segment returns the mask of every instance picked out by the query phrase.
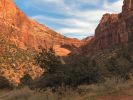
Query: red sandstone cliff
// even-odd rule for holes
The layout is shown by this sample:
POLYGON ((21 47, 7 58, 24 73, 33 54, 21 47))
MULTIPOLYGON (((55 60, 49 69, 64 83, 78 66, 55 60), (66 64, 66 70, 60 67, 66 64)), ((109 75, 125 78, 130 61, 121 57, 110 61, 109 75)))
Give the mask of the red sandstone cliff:
POLYGON ((133 42, 133 0, 124 0, 124 4, 122 9, 122 13, 118 14, 107 14, 103 15, 103 16, 98 26, 95 31, 95 35, 93 39, 88 44, 83 47, 84 48, 86 48, 88 50, 101 50, 106 49, 118 44, 127 44, 131 42, 133 42))
POLYGON ((13 0, 0 0, 0 34, 4 34, 13 42, 19 47, 23 49, 32 48, 38 49, 38 46, 47 47, 47 48, 53 45, 55 48, 56 49, 57 49, 57 46, 59 50, 60 49, 57 54, 61 56, 65 56, 69 54, 71 51, 70 49, 69 52, 65 49, 67 48, 62 48, 61 46, 62 44, 73 45, 77 47, 79 47, 82 43, 82 42, 76 39, 73 39, 65 37, 54 31, 45 26, 40 24, 35 21, 31 20, 20 10, 19 9, 14 3, 13 0), (68 52, 65 52, 64 51, 66 51, 68 52))

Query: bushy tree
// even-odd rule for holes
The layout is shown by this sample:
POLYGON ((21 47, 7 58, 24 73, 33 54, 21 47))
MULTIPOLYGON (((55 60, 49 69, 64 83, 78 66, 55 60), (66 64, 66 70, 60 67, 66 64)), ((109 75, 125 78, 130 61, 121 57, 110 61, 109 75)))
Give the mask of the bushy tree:
POLYGON ((122 56, 120 56, 116 58, 111 58, 108 63, 107 66, 107 70, 110 72, 111 76, 120 77, 124 79, 128 79, 129 78, 129 74, 133 67, 132 68, 132 63, 130 62, 129 57, 125 56, 127 57, 125 57, 121 55, 122 56))
POLYGON ((41 51, 37 54, 35 58, 36 64, 40 66, 41 68, 45 69, 45 71, 49 73, 53 73, 56 69, 57 67, 61 65, 61 61, 60 61, 59 57, 56 56, 54 51, 53 48, 51 48, 47 50, 45 49, 41 49, 41 51))
POLYGON ((67 75, 67 80, 70 80, 68 81, 70 85, 75 86, 77 86, 83 84, 88 84, 98 82, 101 80, 102 80, 100 68, 96 62, 95 60, 90 60, 89 58, 85 57, 77 57, 73 59, 70 63, 71 64, 66 65, 66 69, 64 70, 65 74, 66 77, 67 75))
POLYGON ((101 72, 98 65, 97 64, 95 60, 89 60, 89 59, 85 57, 81 57, 75 56, 71 58, 69 58, 69 60, 66 64, 62 65, 60 64, 57 68, 56 66, 56 70, 55 70, 51 73, 46 73, 40 78, 36 81, 36 84, 35 82, 37 88, 46 89, 48 87, 53 88, 57 88, 62 86, 67 87, 75 88, 80 85, 83 84, 87 84, 99 82, 100 79, 101 81, 101 72))
POLYGON ((32 77, 28 74, 24 75, 20 80, 20 86, 27 86, 25 85, 29 86, 33 80, 32 81, 32 77))

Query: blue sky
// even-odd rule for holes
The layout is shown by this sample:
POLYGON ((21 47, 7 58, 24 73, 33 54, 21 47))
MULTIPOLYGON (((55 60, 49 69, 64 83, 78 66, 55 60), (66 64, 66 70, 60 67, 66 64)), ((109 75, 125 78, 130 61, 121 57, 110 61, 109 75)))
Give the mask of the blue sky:
POLYGON ((94 34, 95 30, 103 14, 108 13, 117 13, 121 12, 122 4, 123 4, 123 0, 15 0, 16 3, 19 8, 27 15, 32 19, 36 20, 40 23, 45 25, 66 36, 74 38, 78 38, 81 39, 87 37, 85 36, 90 36, 94 34))

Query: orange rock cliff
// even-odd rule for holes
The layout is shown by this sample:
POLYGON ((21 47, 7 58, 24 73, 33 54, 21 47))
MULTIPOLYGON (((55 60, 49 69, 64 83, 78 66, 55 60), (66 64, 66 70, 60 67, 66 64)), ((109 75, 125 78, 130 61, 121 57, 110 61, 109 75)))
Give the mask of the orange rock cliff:
POLYGON ((53 46, 56 50, 54 51, 57 51, 57 55, 62 56, 66 56, 74 50, 72 50, 64 48, 62 48, 62 45, 68 45, 76 47, 78 47, 84 42, 80 42, 82 41, 76 39, 68 38, 54 31, 46 26, 40 24, 35 21, 30 19, 14 4, 13 0, 0 0, 0 32, 7 35, 10 39, 13 42, 19 47, 23 49, 32 48, 38 49, 39 46, 41 46, 45 48, 47 45, 47 48, 53 45, 53 46))
POLYGON ((40 24, 30 19, 14 4, 13 0, 1 0, 0 3, 0 32, 7 35, 10 39, 13 42, 19 47, 25 49, 29 48, 33 48, 38 49, 38 46, 47 47, 53 46, 55 48, 56 54, 62 56, 67 56, 70 52, 79 53, 80 51, 79 47, 85 44, 83 48, 88 51, 93 50, 101 50, 109 48, 114 45, 121 44, 128 44, 128 43, 133 41, 133 35, 132 37, 133 29, 133 0, 124 0, 124 4, 122 8, 122 12, 119 14, 108 14, 108 13, 104 15, 103 16, 100 22, 95 31, 95 35, 93 37, 89 37, 81 41, 76 39, 68 38, 50 29, 46 26, 40 24))

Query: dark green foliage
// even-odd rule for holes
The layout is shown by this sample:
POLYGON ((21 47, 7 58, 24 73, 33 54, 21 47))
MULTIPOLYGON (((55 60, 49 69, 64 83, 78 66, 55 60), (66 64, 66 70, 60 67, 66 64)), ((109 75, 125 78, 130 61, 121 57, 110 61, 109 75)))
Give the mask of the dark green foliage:
POLYGON ((33 80, 32 79, 30 75, 28 74, 24 75, 20 80, 20 86, 25 86, 25 85, 29 86, 33 80))
POLYGON ((124 79, 128 79, 129 74, 132 69, 132 64, 133 66, 132 60, 129 54, 130 54, 128 50, 126 49, 120 48, 116 49, 118 48, 103 52, 100 52, 92 56, 88 57, 81 55, 83 56, 75 56, 73 55, 68 58, 70 59, 65 59, 65 64, 61 64, 58 58, 58 57, 55 56, 55 52, 54 54, 53 51, 49 50, 49 52, 45 52, 45 50, 42 50, 37 57, 37 64, 46 69, 48 73, 44 73, 43 76, 36 81, 35 82, 35 88, 46 89, 49 87, 50 88, 54 88, 54 89, 58 88, 62 86, 64 87, 68 87, 75 88, 82 84, 87 84, 103 82, 105 78, 110 77, 119 77, 124 79))
POLYGON ((0 89, 13 89, 13 85, 9 82, 9 80, 2 76, 0 76, 0 89))
POLYGON ((53 88, 57 89, 63 84, 63 80, 61 80, 65 77, 63 76, 58 73, 52 74, 54 73, 50 74, 48 73, 42 76, 37 80, 33 83, 35 84, 31 84, 34 86, 30 86, 33 88, 31 89, 36 88, 37 88, 45 90, 48 88, 53 88))
POLYGON ((61 65, 61 60, 60 62, 59 57, 55 56, 55 53, 53 49, 52 48, 48 49, 48 51, 45 49, 41 49, 41 53, 40 51, 38 55, 36 55, 35 59, 37 66, 38 64, 41 68, 45 69, 45 71, 49 73, 53 73, 56 69, 57 67, 61 65))
MULTIPOLYGON (((62 86, 63 85, 64 87, 68 86, 73 88, 79 86, 77 85, 86 84, 95 83, 100 81, 101 79, 102 81, 100 69, 96 62, 95 61, 95 60, 90 61, 88 58, 81 57, 73 56, 75 57, 71 57, 67 63, 68 64, 57 66, 56 64, 58 63, 56 63, 54 67, 54 63, 53 64, 54 68, 56 68, 52 73, 50 71, 46 71, 48 72, 44 74, 41 78, 37 80, 35 84, 37 84, 36 88, 41 88, 46 89, 48 87, 53 88, 57 88, 62 86)), ((41 61, 42 65, 39 63, 41 66, 44 65, 47 63, 42 63, 43 61, 47 61, 46 60, 42 60, 42 58, 44 59, 47 57, 42 57, 41 60, 41 61)), ((39 56, 37 57, 41 57, 42 55, 42 54, 39 56)), ((53 67, 50 66, 50 68, 53 68, 53 67)), ((44 55, 42 56, 46 56, 46 54, 44 55)), ((44 54, 43 50, 41 53, 43 52, 44 54)), ((49 62, 50 64, 50 61, 49 62)))
POLYGON ((122 52, 124 53, 120 54, 115 58, 111 58, 108 63, 107 66, 108 71, 110 72, 112 76, 116 76, 120 77, 124 79, 128 79, 129 78, 129 74, 132 69, 133 69, 132 64, 131 58, 130 55, 129 56, 126 52, 122 52))
POLYGON ((67 82, 69 79, 69 82, 68 83, 72 86, 77 86, 81 84, 88 84, 97 82, 101 80, 102 80, 100 69, 100 68, 95 61, 96 60, 89 60, 89 59, 85 57, 81 57, 79 58, 77 57, 70 61, 69 64, 66 65, 66 69, 64 71, 68 79, 67 78, 67 82))

